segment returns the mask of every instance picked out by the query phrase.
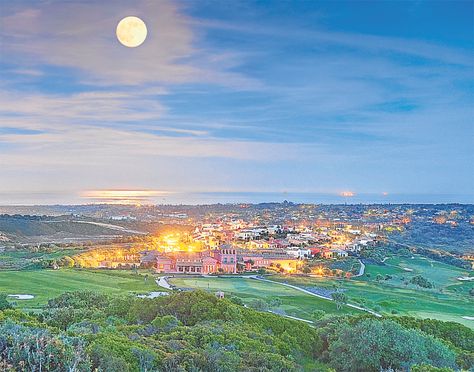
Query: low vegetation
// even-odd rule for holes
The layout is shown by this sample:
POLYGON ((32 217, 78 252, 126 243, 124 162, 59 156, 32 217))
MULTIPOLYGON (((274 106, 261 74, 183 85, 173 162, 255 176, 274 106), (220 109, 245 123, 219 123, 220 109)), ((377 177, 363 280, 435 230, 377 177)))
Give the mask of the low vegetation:
POLYGON ((474 334, 472 330, 455 323, 436 322, 434 334, 424 332, 425 325, 409 318, 396 321, 388 319, 381 320, 367 316, 326 316, 318 313, 313 326, 266 312, 260 312, 202 291, 188 291, 154 299, 141 299, 130 296, 118 296, 88 292, 69 292, 50 300, 42 311, 34 315, 28 315, 18 310, 6 308, 0 312, 0 367, 4 370, 27 371, 38 370, 61 371, 296 371, 304 370, 313 371, 378 371, 382 369, 407 370, 416 365, 419 371, 427 371, 435 367, 448 371, 459 367, 470 368, 469 350, 474 334))

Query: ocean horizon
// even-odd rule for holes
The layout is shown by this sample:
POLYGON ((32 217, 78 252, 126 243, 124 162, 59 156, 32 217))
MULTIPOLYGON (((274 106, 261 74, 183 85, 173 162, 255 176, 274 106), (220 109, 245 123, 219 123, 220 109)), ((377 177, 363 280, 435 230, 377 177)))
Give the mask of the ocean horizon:
MULTIPOLYGON (((474 204, 474 195, 434 194, 399 194, 357 193, 349 197, 334 193, 308 192, 170 192, 162 195, 149 197, 138 200, 136 204, 177 205, 186 205, 227 204, 246 203, 253 204, 279 202, 286 201, 296 203, 321 204, 474 204)), ((0 193, 0 205, 6 206, 49 205, 79 205, 108 203, 103 201, 90 199, 64 193, 0 193)), ((114 204, 121 204, 116 200, 114 204)))

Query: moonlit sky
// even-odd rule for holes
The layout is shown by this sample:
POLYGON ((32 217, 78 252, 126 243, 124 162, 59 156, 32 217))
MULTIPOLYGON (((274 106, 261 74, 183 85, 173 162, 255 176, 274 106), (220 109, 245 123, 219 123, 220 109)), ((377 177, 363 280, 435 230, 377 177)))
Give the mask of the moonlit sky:
POLYGON ((415 201, 418 194, 425 201, 474 202, 474 3, 457 1, 342 2, 326 1, 118 1, 1 1, 0 12, 0 204, 80 202, 85 190, 118 189, 140 189, 179 192, 321 193, 336 194, 346 191, 369 195, 407 195, 406 201, 415 201), (138 48, 126 48, 116 40, 115 29, 118 21, 129 14, 142 18, 148 27, 148 39, 138 48))

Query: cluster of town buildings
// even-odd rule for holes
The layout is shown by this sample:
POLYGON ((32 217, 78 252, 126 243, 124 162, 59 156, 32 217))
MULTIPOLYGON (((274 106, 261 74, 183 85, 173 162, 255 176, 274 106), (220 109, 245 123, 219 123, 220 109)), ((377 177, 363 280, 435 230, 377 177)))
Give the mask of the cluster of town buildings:
POLYGON ((173 250, 162 250, 146 253, 150 262, 150 254, 155 261, 156 271, 163 273, 197 273, 201 274, 224 273, 235 273, 240 271, 271 267, 286 272, 293 272, 303 265, 305 260, 315 257, 326 259, 334 259, 343 258, 365 247, 377 244, 381 236, 374 232, 362 231, 346 224, 338 223, 332 227, 322 226, 313 228, 303 227, 291 227, 278 225, 264 226, 252 226, 242 221, 225 221, 227 222, 200 224, 194 231, 192 237, 193 241, 201 242, 203 249, 199 251, 173 250))
MULTIPOLYGON (((190 206, 170 205, 148 206, 102 205, 26 207, 0 207, 0 213, 42 215, 56 216, 61 219, 67 218, 72 222, 83 222, 84 217, 93 218, 89 223, 124 228, 115 230, 119 236, 111 235, 99 244, 89 244, 95 248, 74 256, 75 265, 82 267, 120 268, 127 267, 151 267, 163 273, 198 273, 207 274, 224 272, 228 273, 272 267, 290 272, 304 266, 307 259, 335 260, 354 255, 359 255, 360 251, 377 245, 393 232, 408 230, 412 227, 429 227, 435 227, 454 237, 471 234, 474 223, 474 207, 470 205, 402 205, 332 205, 296 204, 286 201, 282 203, 243 204, 219 204, 190 206), (155 235, 146 233, 170 226, 172 230, 169 241, 164 240, 161 232, 155 235), (142 224, 148 228, 136 234, 136 229, 142 224), (111 236, 119 241, 109 242, 111 236)), ((0 231, 0 252, 20 244, 29 246, 12 232, 0 231)), ((472 250, 467 249, 456 256, 474 265, 474 256, 472 250)), ((80 234, 78 241, 85 238, 80 234)), ((49 240, 44 245, 52 245, 49 240)), ((75 239, 70 244, 77 244, 75 239)))
MULTIPOLYGON (((200 274, 231 273, 268 267, 291 272, 305 266, 305 260, 316 258, 323 260, 337 260, 353 255, 358 256, 360 251, 377 245, 389 234, 394 231, 403 231, 407 225, 413 222, 437 224, 444 223, 457 228, 449 221, 460 221, 465 224, 467 212, 451 208, 446 210, 429 206, 380 206, 354 205, 350 206, 298 205, 286 202, 263 205, 230 205, 150 207, 142 210, 143 215, 139 219, 163 219, 168 224, 186 226, 186 240, 178 236, 182 231, 168 239, 158 239, 154 243, 128 254, 126 249, 122 255, 101 256, 96 258, 99 267, 112 267, 135 266, 153 267, 160 273, 196 273, 200 274), (173 242, 182 239, 178 245, 173 242), (157 208, 161 209, 158 217, 157 208)), ((463 259, 471 259, 471 255, 463 259)))

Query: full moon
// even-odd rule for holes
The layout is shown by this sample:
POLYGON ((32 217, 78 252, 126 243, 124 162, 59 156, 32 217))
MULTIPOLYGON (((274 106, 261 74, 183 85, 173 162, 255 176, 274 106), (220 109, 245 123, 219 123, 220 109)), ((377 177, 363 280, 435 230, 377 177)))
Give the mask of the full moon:
POLYGON ((127 47, 137 47, 141 45, 145 40, 147 36, 147 28, 144 22, 140 18, 133 16, 129 16, 122 19, 118 24, 116 29, 116 33, 117 37, 121 44, 127 47))

